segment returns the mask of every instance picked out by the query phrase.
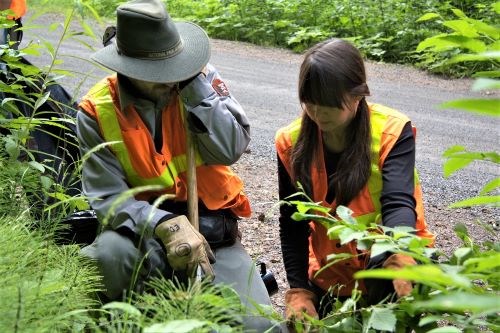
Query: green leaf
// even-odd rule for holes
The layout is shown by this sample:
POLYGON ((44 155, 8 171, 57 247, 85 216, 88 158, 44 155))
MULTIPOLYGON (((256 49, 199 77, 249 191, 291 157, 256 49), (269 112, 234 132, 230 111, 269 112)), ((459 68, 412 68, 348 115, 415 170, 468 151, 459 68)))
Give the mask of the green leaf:
POLYGON ((372 311, 371 315, 368 321, 367 326, 376 330, 388 331, 393 332, 395 328, 397 320, 394 314, 393 310, 386 308, 378 308, 374 307, 372 311))
POLYGON ((464 168, 476 159, 473 157, 469 157, 465 155, 467 154, 463 154, 463 156, 459 157, 451 157, 446 160, 443 165, 443 173, 445 178, 447 178, 457 171, 464 168))
POLYGON ((500 1, 493 3, 492 6, 494 10, 497 14, 500 14, 500 1))
POLYGON ((493 89, 500 89, 500 80, 484 78, 480 78, 476 80, 475 81, 472 87, 472 91, 477 91, 493 89))
POLYGON ((188 333, 193 331, 193 330, 201 328, 210 323, 206 321, 202 321, 195 319, 185 319, 183 320, 173 320, 169 322, 165 323, 160 323, 154 324, 144 329, 144 333, 169 333, 173 332, 180 333, 188 333))
POLYGON ((465 152, 466 152, 466 148, 463 146, 457 145, 449 147, 443 154, 443 157, 453 157, 456 153, 465 152))
POLYGON ((475 54, 459 54, 445 61, 445 64, 452 64, 462 62, 472 61, 476 62, 483 61, 490 61, 499 60, 500 58, 500 51, 485 51, 487 52, 482 52, 475 54))
POLYGON ((44 165, 36 161, 30 161, 28 164, 35 169, 43 173, 45 170, 45 169, 44 165))
POLYGON ((493 71, 480 71, 473 74, 472 77, 476 77, 491 78, 500 78, 500 71, 496 71, 492 70, 493 71))
POLYGON ((137 308, 132 305, 128 303, 122 302, 111 302, 102 306, 102 309, 109 310, 118 310, 123 311, 123 312, 136 317, 140 317, 141 313, 137 308))
POLYGON ((466 36, 452 35, 447 35, 443 34, 431 37, 430 37, 419 43, 416 50, 418 52, 423 50, 429 48, 436 52, 444 51, 455 48, 462 48, 467 49, 476 53, 482 52, 486 51, 486 45, 482 41, 472 38, 466 36))
POLYGON ((34 113, 39 107, 45 103, 50 96, 50 92, 46 92, 45 94, 37 99, 35 103, 34 110, 33 109, 34 113))
POLYGON ((343 245, 348 243, 354 240, 356 240, 364 236, 364 233, 362 232, 358 232, 354 230, 349 228, 345 228, 339 235, 339 239, 341 243, 343 245))
POLYGON ((438 106, 441 108, 454 108, 463 110, 484 115, 495 116, 500 116, 500 99, 496 98, 490 99, 463 99, 450 101, 443 103, 438 106))
POLYGON ((479 257, 467 259, 463 264, 465 266, 469 269, 471 269, 475 272, 494 272, 500 265, 500 253, 496 252, 485 257, 479 257))
POLYGON ((417 309, 421 309, 426 311, 433 310, 451 312, 471 312, 475 314, 488 313, 494 313, 500 311, 500 302, 498 302, 498 297, 495 293, 489 294, 476 294, 464 292, 457 292, 445 295, 439 295, 427 301, 417 301, 412 305, 417 309))
POLYGON ((371 248, 371 254, 370 252, 371 257, 374 257, 385 252, 391 252, 397 248, 395 245, 389 242, 384 242, 380 243, 374 243, 371 248))
POLYGON ((455 8, 452 8, 451 10, 457 17, 462 18, 467 18, 467 17, 463 11, 459 9, 455 8))
POLYGON ((42 186, 45 190, 47 190, 51 187, 54 182, 50 177, 45 176, 41 176, 40 179, 42 186))
POLYGON ((489 182, 481 189, 480 194, 484 195, 497 189, 500 188, 500 178, 496 178, 489 182))
POLYGON ((345 206, 338 206, 336 210, 337 215, 341 218, 340 219, 346 222, 351 224, 355 224, 357 223, 355 218, 352 217, 353 211, 349 208, 345 206))
POLYGON ((479 33, 491 38, 495 40, 498 40, 500 36, 500 31, 498 28, 488 24, 482 21, 469 18, 467 18, 467 22, 479 33))
POLYGON ((466 37, 475 38, 479 37, 479 36, 476 31, 476 30, 472 25, 467 22, 463 20, 449 20, 451 21, 447 21, 443 22, 443 25, 453 30, 461 35, 466 37))
POLYGON ((416 22, 419 22, 431 20, 440 17, 440 15, 436 13, 426 13, 417 19, 416 22))
POLYGON ((444 289, 452 287, 471 289, 471 281, 464 277, 448 271, 444 271, 437 265, 429 264, 431 265, 421 265, 409 266, 397 271, 385 269, 375 269, 360 271, 354 274, 355 279, 377 278, 388 279, 393 279, 398 278, 418 282, 432 287, 438 289, 444 289))
POLYGON ((475 206, 487 206, 500 207, 500 196, 478 196, 476 197, 471 198, 457 202, 456 202, 448 206, 450 208, 461 208, 475 206))

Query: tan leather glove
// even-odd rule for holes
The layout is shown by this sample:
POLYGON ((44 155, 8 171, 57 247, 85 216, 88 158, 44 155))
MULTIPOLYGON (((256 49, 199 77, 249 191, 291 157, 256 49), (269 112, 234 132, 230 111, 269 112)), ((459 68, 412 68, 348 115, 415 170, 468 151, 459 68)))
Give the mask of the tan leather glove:
POLYGON ((317 318, 319 317, 314 304, 317 304, 317 296, 312 292, 308 290, 301 288, 293 288, 286 291, 285 296, 285 303, 286 307, 285 311, 286 321, 296 321, 304 319, 304 313, 305 313, 312 317, 317 318))
MULTIPOLYGON (((388 258, 387 258, 383 264, 383 268, 390 269, 398 270, 404 268, 405 266, 416 265, 416 261, 411 257, 407 255, 401 254, 393 254, 388 258)), ((393 279, 393 285, 395 290, 398 297, 408 296, 412 291, 413 289, 411 281, 400 279, 393 279)))
POLYGON ((160 223, 155 229, 155 234, 163 243, 165 247, 168 261, 171 267, 175 270, 185 270, 188 276, 193 277, 195 276, 198 265, 202 268, 205 278, 213 280, 214 276, 214 272, 210 263, 215 263, 215 257, 207 241, 191 224, 185 215, 181 215, 160 223))

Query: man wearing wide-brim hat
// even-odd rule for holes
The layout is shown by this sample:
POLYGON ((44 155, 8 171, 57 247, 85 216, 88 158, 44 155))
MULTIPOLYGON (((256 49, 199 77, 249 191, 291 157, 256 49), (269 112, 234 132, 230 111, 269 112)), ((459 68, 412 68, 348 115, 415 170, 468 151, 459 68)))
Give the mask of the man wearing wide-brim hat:
MULTIPOLYGON (((82 154, 90 153, 82 168, 82 180, 84 192, 104 227, 94 242, 82 250, 83 254, 95 260, 103 279, 103 297, 109 300, 118 300, 131 289, 141 290, 144 282, 155 276, 184 280, 195 275, 197 268, 201 268, 206 279, 213 279, 215 283, 230 283, 246 304, 253 302, 270 305, 270 300, 265 287, 250 257, 241 244, 238 229, 238 218, 249 216, 251 212, 248 199, 243 192, 243 182, 228 166, 239 159, 249 144, 249 124, 245 113, 229 91, 214 67, 208 63, 210 56, 209 40, 205 32, 193 23, 172 21, 161 0, 134 0, 117 7, 116 40, 93 55, 93 60, 116 73, 97 83, 81 101, 77 122, 78 135, 82 154), (199 202, 200 230, 194 228, 186 216, 187 185, 186 140, 188 134, 196 144, 196 173, 199 202), (132 282, 135 266, 139 264, 137 284, 132 282), (187 118, 189 130, 185 130, 183 118, 187 118)), ((245 327, 261 332, 269 328, 270 322, 261 318, 244 318, 245 327)))

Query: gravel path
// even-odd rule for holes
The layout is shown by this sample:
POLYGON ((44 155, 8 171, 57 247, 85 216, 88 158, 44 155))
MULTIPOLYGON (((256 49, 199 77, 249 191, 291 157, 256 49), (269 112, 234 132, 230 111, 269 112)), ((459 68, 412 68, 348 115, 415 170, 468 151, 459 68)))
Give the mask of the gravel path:
MULTIPOLYGON (((371 101, 381 103, 400 110, 407 114, 418 128, 417 145, 417 164, 422 182, 428 224, 437 235, 437 246, 448 254, 461 245, 453 232, 453 226, 459 223, 465 223, 476 240, 498 239, 499 210, 491 208, 453 209, 446 208, 452 203, 476 195, 481 187, 500 173, 498 166, 484 163, 475 163, 446 180, 442 175, 442 153, 452 144, 462 145, 473 151, 498 151, 500 120, 449 110, 438 110, 437 105, 442 102, 458 98, 480 96, 470 91, 471 80, 448 80, 433 76, 405 66, 367 62, 368 80, 372 93, 371 101), (494 234, 488 234, 476 225, 478 220, 494 228, 494 234)), ((296 94, 296 82, 301 56, 286 50, 262 47, 230 41, 212 40, 212 63, 219 69, 229 88, 246 110, 252 125, 252 142, 247 152, 234 167, 244 180, 253 208, 253 217, 242 221, 243 241, 254 259, 264 261, 277 279, 280 289, 271 299, 278 310, 284 310, 283 294, 287 287, 286 279, 282 263, 278 233, 276 156, 273 141, 275 131, 300 115, 296 94)), ((70 39, 61 45, 61 56, 64 63, 60 66, 77 74, 60 80, 78 98, 107 72, 90 64, 88 60, 92 50, 70 39)), ((45 15, 37 18, 38 29, 26 31, 24 42, 38 42, 46 39, 54 45, 62 29, 49 32, 44 28, 55 22, 61 22, 60 16, 45 15)), ((46 64, 50 57, 44 55, 31 60, 40 65, 46 64)), ((90 46, 99 47, 97 41, 89 41, 90 46)), ((494 93, 485 92, 481 96, 489 96, 494 93)), ((34 22, 26 21, 25 27, 34 22)))

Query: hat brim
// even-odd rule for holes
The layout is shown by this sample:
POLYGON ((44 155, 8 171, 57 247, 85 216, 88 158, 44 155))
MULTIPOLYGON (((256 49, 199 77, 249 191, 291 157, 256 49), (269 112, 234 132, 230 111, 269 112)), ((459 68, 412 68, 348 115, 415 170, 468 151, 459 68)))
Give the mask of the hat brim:
POLYGON ((183 49, 180 53, 173 57, 165 59, 138 59, 118 54, 116 46, 114 43, 98 51, 91 56, 91 59, 103 66, 131 78, 144 81, 162 83, 171 83, 183 81, 199 73, 208 62, 210 57, 210 44, 208 36, 203 29, 195 24, 188 22, 176 22, 175 24, 183 41, 183 49))

